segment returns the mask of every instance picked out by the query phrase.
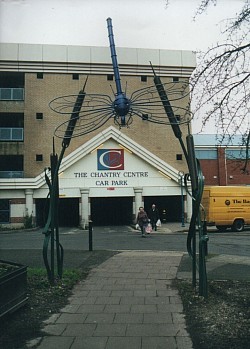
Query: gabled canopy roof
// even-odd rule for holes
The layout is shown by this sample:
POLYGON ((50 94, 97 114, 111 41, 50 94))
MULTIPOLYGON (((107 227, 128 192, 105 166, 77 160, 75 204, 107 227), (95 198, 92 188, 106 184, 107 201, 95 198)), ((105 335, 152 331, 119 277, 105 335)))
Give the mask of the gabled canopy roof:
MULTIPOLYGON (((81 159, 103 144, 103 143, 109 139, 112 139, 117 142, 120 147, 127 149, 162 173, 164 175, 170 178, 176 182, 178 182, 178 171, 174 168, 137 143, 132 140, 116 128, 114 126, 110 126, 105 130, 101 132, 95 136, 90 140, 81 146, 64 158, 61 164, 60 169, 61 172, 64 171, 81 159)), ((1 180, 0 188, 5 189, 36 189, 40 188, 45 184, 44 173, 42 173, 35 178, 5 179, 1 180)))

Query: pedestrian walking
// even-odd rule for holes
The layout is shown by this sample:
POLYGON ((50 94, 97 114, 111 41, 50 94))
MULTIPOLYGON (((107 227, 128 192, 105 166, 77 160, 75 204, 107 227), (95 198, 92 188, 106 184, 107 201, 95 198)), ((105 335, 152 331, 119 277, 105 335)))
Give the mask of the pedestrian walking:
POLYGON ((149 220, 148 216, 143 207, 139 207, 139 211, 137 215, 137 219, 136 221, 139 226, 140 226, 141 232, 142 237, 143 237, 147 236, 145 234, 145 230, 148 224, 149 220))
POLYGON ((148 213, 148 216, 150 220, 151 226, 152 224, 152 230, 153 228, 156 232, 157 230, 157 224, 156 224, 159 219, 160 218, 158 209, 157 209, 155 204, 152 204, 152 205, 148 213))

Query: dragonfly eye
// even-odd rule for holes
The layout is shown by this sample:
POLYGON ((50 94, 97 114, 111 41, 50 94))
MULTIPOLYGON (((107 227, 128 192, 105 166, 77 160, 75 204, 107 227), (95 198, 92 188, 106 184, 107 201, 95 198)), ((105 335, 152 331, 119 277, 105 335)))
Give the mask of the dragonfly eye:
POLYGON ((116 114, 117 115, 121 117, 125 117, 128 113, 130 111, 130 107, 131 103, 129 99, 123 94, 119 94, 118 97, 117 95, 113 104, 114 109, 116 114))

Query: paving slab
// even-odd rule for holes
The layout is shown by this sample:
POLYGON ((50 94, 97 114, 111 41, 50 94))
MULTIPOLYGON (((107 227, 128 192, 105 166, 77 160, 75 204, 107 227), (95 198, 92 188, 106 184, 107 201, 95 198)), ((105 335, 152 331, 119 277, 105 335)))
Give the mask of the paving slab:
POLYGON ((57 347, 65 349, 113 349, 152 349, 156 348, 181 349, 193 349, 192 342, 186 329, 186 325, 182 302, 177 290, 172 286, 172 281, 176 276, 178 267, 183 256, 182 252, 146 251, 125 251, 113 256, 91 271, 86 280, 82 281, 75 287, 69 300, 69 304, 64 307, 59 314, 55 314, 44 323, 44 337, 40 339, 39 349, 57 347))

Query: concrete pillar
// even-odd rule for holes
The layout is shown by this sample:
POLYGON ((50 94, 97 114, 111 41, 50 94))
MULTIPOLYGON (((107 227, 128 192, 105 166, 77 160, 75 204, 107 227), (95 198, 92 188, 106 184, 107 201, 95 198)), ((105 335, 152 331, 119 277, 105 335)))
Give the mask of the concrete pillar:
POLYGON ((34 191, 31 189, 25 189, 25 196, 26 202, 25 207, 26 211, 25 214, 28 214, 30 217, 33 213, 33 195, 34 191))
POLYGON ((89 208, 89 195, 90 189, 88 188, 80 188, 81 198, 81 220, 80 225, 84 230, 87 224, 88 227, 89 215, 90 215, 89 208))
POLYGON ((134 187, 135 198, 135 202, 133 210, 134 210, 133 215, 134 213, 134 217, 136 217, 140 206, 143 206, 142 195, 143 188, 141 187, 134 187))

